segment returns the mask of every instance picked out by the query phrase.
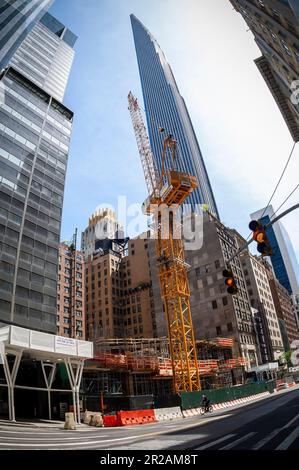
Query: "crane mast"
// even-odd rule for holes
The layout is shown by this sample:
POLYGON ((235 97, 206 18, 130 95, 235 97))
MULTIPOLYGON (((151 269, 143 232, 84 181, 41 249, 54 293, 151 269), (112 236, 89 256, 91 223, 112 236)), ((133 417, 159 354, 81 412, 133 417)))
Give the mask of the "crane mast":
POLYGON ((176 215, 176 211, 194 189, 198 187, 196 178, 187 173, 175 171, 174 166, 176 147, 177 143, 170 133, 164 141, 164 146, 162 156, 162 171, 160 176, 157 171, 154 162, 150 144, 146 129, 137 99, 130 92, 128 96, 129 108, 149 195, 144 204, 145 214, 154 215, 154 235, 161 295, 167 322, 170 353, 173 372, 174 388, 177 393, 200 390, 200 382, 195 339, 190 306, 190 294, 187 270, 187 265, 185 261, 183 240, 178 235, 180 228, 176 215), (169 209, 168 228, 168 236, 163 238, 163 222, 163 211, 165 207, 169 209), (169 152, 172 158, 171 165, 171 170, 165 171, 165 162, 169 152))

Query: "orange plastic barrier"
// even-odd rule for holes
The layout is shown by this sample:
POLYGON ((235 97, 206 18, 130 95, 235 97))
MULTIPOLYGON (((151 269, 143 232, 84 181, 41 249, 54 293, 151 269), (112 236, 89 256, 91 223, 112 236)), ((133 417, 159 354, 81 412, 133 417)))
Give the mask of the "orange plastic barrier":
POLYGON ((117 416, 115 415, 105 415, 104 418, 104 427, 113 427, 118 426, 117 416))
POLYGON ((123 426, 149 423, 157 421, 153 409, 152 409, 147 410, 125 411, 121 411, 117 412, 117 422, 119 426, 123 426))

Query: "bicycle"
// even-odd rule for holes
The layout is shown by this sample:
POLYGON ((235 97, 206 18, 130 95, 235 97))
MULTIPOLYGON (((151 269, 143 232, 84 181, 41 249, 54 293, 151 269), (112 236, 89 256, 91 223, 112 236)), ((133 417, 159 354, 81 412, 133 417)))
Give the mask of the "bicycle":
POLYGON ((204 406, 203 405, 200 409, 200 414, 202 415, 209 412, 212 413, 213 411, 213 406, 211 405, 210 404, 208 409, 204 406))

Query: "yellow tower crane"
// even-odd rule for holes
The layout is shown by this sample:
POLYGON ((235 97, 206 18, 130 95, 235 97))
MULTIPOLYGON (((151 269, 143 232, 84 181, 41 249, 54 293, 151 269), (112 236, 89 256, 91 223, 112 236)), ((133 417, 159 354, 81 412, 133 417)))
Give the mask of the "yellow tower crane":
MULTIPOLYGON (((177 393, 200 390, 200 382, 195 340, 190 307, 190 295, 187 271, 188 266, 185 261, 183 240, 178 235, 180 227, 176 215, 176 211, 194 189, 198 187, 196 178, 184 172, 174 171, 174 165, 176 156, 177 142, 170 133, 165 139, 162 156, 161 175, 159 175, 155 166, 148 135, 137 99, 130 92, 128 96, 129 108, 149 195, 144 204, 145 214, 154 215, 154 237, 156 241, 156 252, 161 294, 167 321, 169 343, 173 372, 174 388, 177 393), (170 210, 169 225, 166 238, 163 235, 163 226, 162 213, 166 206, 170 210), (166 159, 169 152, 171 153, 171 170, 166 170, 166 159)), ((165 131, 160 127, 159 132, 165 131)))

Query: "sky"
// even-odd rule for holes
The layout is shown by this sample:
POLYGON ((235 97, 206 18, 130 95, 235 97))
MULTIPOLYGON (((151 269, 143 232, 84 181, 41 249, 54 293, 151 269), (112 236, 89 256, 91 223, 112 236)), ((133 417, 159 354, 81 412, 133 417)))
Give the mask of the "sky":
MULTIPOLYGON (((75 114, 65 191, 62 230, 62 240, 69 240, 76 226, 79 234, 87 227, 89 217, 99 205, 109 204, 117 208, 117 196, 126 196, 129 204, 143 202, 147 193, 137 147, 127 106, 127 95, 130 90, 142 101, 142 95, 129 14, 134 13, 157 39, 171 66, 181 94, 184 98, 202 151, 222 222, 232 228, 236 228, 246 239, 249 234, 249 214, 265 206, 280 176, 293 144, 290 134, 271 94, 253 61, 261 54, 242 16, 233 10, 229 0, 82 0, 56 0, 49 11, 80 37, 75 46, 76 54, 64 102, 75 114)), ((299 146, 296 146, 293 156, 273 201, 274 210, 278 208, 298 182, 299 168, 299 146)), ((298 210, 282 219, 299 258, 298 210)), ((299 189, 288 201, 279 212, 299 202, 299 189)))

